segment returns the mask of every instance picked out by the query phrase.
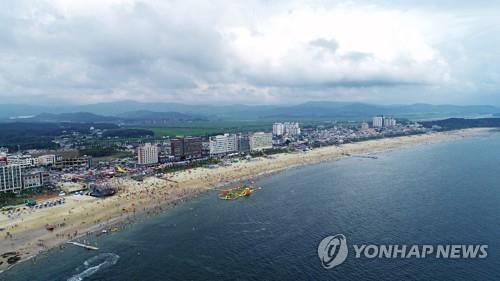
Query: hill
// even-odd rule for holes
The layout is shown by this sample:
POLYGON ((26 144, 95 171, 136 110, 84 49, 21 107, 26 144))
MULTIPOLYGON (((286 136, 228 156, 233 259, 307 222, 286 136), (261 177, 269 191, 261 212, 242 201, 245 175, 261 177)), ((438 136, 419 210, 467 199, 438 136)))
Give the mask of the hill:
POLYGON ((24 120, 44 122, 74 122, 78 123, 105 122, 110 122, 117 121, 119 118, 108 116, 103 116, 87 112, 78 112, 74 113, 62 113, 60 114, 44 113, 34 116, 33 118, 25 119, 24 120))
POLYGON ((449 119, 428 121, 420 122, 424 127, 430 128, 434 126, 439 126, 443 130, 453 130, 469 128, 500 128, 500 118, 479 118, 475 119, 455 118, 447 118, 449 119))
MULTIPOLYGON (((277 119, 333 119, 337 118, 364 119, 380 114, 396 116, 401 118, 418 119, 457 117, 467 117, 496 114, 500 112, 499 108, 487 105, 474 105, 468 106, 446 105, 417 104, 405 105, 382 105, 353 102, 308 102, 296 105, 191 105, 175 103, 143 103, 131 101, 116 102, 49 108, 33 107, 29 106, 25 108, 19 105, 0 105, 0 119, 15 116, 37 115, 40 110, 54 114, 61 113, 91 113, 97 115, 106 115, 101 117, 91 116, 73 116, 72 120, 96 120, 109 118, 110 115, 127 120, 189 120, 212 119, 238 120, 277 119)), ((58 120, 63 119, 72 119, 67 115, 55 117, 49 116, 58 120)))
POLYGON ((206 120, 206 117, 199 115, 186 114, 177 112, 158 112, 143 110, 138 110, 140 111, 135 111, 122 113, 115 116, 123 120, 133 120, 137 121, 148 120, 159 120, 182 121, 199 121, 206 120))
POLYGON ((0 146, 4 146, 8 148, 12 151, 17 151, 18 148, 23 149, 42 149, 49 148, 51 149, 59 147, 52 140, 57 136, 58 136, 72 132, 89 133, 91 127, 98 129, 119 129, 119 127, 113 124, 93 123, 71 123, 23 122, 8 122, 4 123, 0 123, 0 146))

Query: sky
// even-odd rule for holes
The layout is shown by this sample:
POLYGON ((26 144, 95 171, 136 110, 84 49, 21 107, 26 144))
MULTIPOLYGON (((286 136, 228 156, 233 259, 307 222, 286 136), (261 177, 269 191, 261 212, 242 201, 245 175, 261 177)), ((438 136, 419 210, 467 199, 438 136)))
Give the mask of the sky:
POLYGON ((351 101, 383 104, 408 103, 461 104, 500 104, 500 1, 424 1, 382 0, 376 1, 212 0, 208 1, 176 0, 163 1, 149 0, 30 0, 0 0, 0 103, 16 103, 50 105, 83 104, 129 100, 145 102, 176 102, 194 104, 293 104, 309 101, 351 101))

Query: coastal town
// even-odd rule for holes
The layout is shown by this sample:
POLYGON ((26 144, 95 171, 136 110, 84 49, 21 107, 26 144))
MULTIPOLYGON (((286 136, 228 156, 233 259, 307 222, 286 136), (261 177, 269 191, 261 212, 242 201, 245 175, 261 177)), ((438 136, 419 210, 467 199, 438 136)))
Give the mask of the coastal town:
MULTIPOLYGON (((104 132, 91 129, 91 135, 70 134, 54 139, 63 148, 52 151, 35 150, 11 152, 3 148, 0 157, 0 193, 3 203, 0 215, 0 246, 5 252, 0 262, 0 269, 9 267, 18 261, 56 246, 70 240, 88 236, 92 233, 109 234, 120 229, 117 225, 129 222, 140 213, 155 213, 211 190, 222 192, 217 196, 225 201, 247 196, 263 187, 254 188, 245 184, 232 187, 234 183, 246 182, 260 176, 291 167, 379 151, 393 147, 439 139, 445 139, 456 136, 437 133, 414 122, 401 123, 392 118, 377 116, 370 122, 337 124, 333 122, 315 127, 301 128, 298 122, 275 122, 268 132, 228 133, 204 137, 145 138, 134 143, 112 140, 105 140, 117 145, 125 157, 103 159, 80 154, 75 145, 80 140, 88 138, 96 139, 104 132)), ((94 245, 75 242, 86 247, 98 248, 94 245)))
POLYGON ((426 128, 417 123, 400 123, 394 119, 377 116, 370 125, 366 122, 355 125, 324 125, 313 128, 301 128, 299 123, 274 123, 270 131, 245 134, 222 134, 206 137, 178 137, 158 140, 146 139, 136 145, 126 144, 125 149, 129 150, 131 155, 124 158, 100 160, 84 155, 79 155, 77 149, 65 148, 49 153, 30 151, 10 153, 3 148, 0 171, 1 194, 4 205, 0 214, 0 249, 0 272, 23 260, 27 260, 54 247, 64 249, 66 241, 90 249, 97 249, 99 245, 89 243, 89 238, 101 235, 108 235, 127 227, 143 215, 157 215, 180 203, 211 191, 221 192, 217 196, 222 201, 246 197, 255 190, 266 190, 266 186, 254 188, 245 184, 259 177, 290 168, 348 157, 375 159, 371 154, 395 148, 433 142, 459 139, 489 132, 490 128, 483 128, 438 132, 434 132, 434 128, 426 128))
MULTIPOLYGON (((278 153, 288 153, 296 151, 307 151, 317 147, 342 144, 380 138, 417 134, 431 131, 416 123, 399 123, 392 117, 375 116, 370 124, 366 122, 351 124, 326 123, 315 127, 301 128, 298 122, 275 122, 268 132, 228 133, 204 137, 180 136, 169 138, 156 138, 146 137, 132 140, 103 137, 103 130, 90 128, 90 135, 83 135, 73 132, 53 140, 62 148, 55 150, 31 150, 10 152, 7 148, 0 148, 0 192, 19 194, 32 189, 45 189, 54 191, 57 195, 84 194, 96 196, 104 196, 113 194, 108 183, 110 178, 126 176, 136 180, 141 180, 147 176, 163 177, 168 171, 203 166, 215 168, 221 165, 230 165, 232 162, 266 156, 278 153), (113 148, 123 153, 124 157, 110 157, 106 159, 94 158, 88 155, 82 155, 87 143, 81 141, 90 139, 113 144, 113 148)), ((41 206, 32 198, 26 198, 26 205, 33 208, 41 206)), ((2 206, 4 211, 12 211, 15 206, 2 206)))
POLYGON ((0 37, 0 281, 225 280, 361 280, 500 280, 500 180, 500 66, 500 50, 500 1, 403 1, 389 0, 279 1, 40 0, 34 1, 2 1, 0 37))

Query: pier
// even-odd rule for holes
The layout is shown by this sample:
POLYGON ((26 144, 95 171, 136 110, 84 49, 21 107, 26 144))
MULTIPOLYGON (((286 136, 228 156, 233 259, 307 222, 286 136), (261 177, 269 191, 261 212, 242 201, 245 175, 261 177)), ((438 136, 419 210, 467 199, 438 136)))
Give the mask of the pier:
POLYGON ((361 158, 374 159, 378 159, 378 157, 377 156, 369 155, 349 155, 352 157, 361 158))
POLYGON ((343 156, 352 157, 361 158, 374 159, 378 159, 378 157, 373 155, 358 155, 346 153, 342 153, 343 156))
POLYGON ((77 242, 72 241, 68 241, 67 244, 72 244, 76 246, 78 246, 84 248, 88 250, 98 250, 100 249, 94 246, 89 245, 77 242))

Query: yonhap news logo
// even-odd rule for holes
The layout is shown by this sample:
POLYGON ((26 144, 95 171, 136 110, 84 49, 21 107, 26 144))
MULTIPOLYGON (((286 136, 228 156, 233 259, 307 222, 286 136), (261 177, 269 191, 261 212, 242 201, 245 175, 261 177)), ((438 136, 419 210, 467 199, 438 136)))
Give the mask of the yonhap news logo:
POLYGON ((318 255, 321 261, 322 265, 325 269, 330 269, 334 267, 343 263, 347 257, 348 253, 347 241, 345 236, 341 234, 338 234, 333 236, 329 236, 323 239, 320 243, 318 247, 318 255))
MULTIPOLYGON (((390 244, 392 245, 360 244, 353 244, 352 248, 354 252, 354 258, 358 259, 361 258, 373 259, 377 258, 384 259, 421 259, 425 258, 448 259, 483 259, 488 257, 488 245, 480 244, 441 244, 437 245, 423 244, 407 245, 403 244, 399 245, 390 244)), ((331 269, 343 263, 348 258, 349 249, 346 237, 342 234, 339 234, 326 237, 318 244, 318 256, 324 269, 331 269)))

